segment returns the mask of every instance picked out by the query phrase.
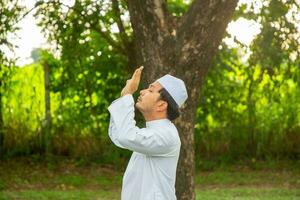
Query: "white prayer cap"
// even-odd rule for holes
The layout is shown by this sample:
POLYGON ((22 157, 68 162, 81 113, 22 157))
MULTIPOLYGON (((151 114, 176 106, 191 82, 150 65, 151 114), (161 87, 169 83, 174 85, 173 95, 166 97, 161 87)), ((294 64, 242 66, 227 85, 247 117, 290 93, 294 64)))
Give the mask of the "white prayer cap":
POLYGON ((179 107, 181 107, 188 97, 187 91, 185 85, 185 83, 180 79, 175 77, 168 74, 164 76, 155 81, 159 82, 162 86, 162 87, 166 89, 171 96, 175 101, 179 107))

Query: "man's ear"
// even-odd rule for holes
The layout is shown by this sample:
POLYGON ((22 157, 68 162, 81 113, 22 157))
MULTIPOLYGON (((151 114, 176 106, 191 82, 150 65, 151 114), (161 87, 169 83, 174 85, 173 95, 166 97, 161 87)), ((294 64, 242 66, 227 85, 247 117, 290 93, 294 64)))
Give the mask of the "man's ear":
POLYGON ((158 103, 157 111, 162 111, 167 110, 168 103, 165 101, 160 100, 158 103))

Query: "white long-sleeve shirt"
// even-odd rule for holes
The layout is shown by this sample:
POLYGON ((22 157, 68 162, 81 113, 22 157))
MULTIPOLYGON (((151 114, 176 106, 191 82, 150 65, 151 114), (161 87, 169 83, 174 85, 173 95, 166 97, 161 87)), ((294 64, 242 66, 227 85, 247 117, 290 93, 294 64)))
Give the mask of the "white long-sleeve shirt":
POLYGON ((146 128, 138 128, 134 119, 134 100, 132 95, 126 95, 114 101, 108 108, 111 115, 109 129, 109 137, 115 145, 121 148, 129 149, 133 152, 123 177, 121 199, 124 200, 176 200, 175 189, 176 171, 180 150, 181 144, 177 129, 171 121, 167 119, 154 120, 146 122, 146 128))

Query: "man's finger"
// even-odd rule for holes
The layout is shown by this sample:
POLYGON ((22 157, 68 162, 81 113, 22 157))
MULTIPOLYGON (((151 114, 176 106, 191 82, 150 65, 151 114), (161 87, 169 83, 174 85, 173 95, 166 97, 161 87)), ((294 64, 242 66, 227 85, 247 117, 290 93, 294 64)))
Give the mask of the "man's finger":
POLYGON ((136 74, 135 73, 136 78, 141 76, 142 70, 143 68, 141 66, 139 69, 138 67, 136 74))
POLYGON ((133 75, 133 78, 136 78, 141 76, 141 73, 144 67, 142 66, 137 69, 135 71, 133 75))
POLYGON ((135 74, 139 72, 141 72, 141 70, 145 67, 142 66, 138 68, 137 68, 134 73, 135 74))

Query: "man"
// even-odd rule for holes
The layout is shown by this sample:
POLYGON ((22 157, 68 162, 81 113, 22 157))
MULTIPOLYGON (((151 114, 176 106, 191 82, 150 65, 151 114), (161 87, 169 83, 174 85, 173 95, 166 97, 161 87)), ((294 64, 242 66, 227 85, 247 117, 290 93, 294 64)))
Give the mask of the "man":
POLYGON ((180 151, 181 144, 177 129, 171 121, 179 116, 179 108, 184 103, 187 98, 187 93, 185 85, 183 81, 170 75, 165 75, 150 85, 147 89, 141 90, 136 105, 132 95, 138 88, 143 67, 139 67, 134 73, 131 79, 127 80, 126 84, 121 93, 121 97, 113 102, 108 108, 111 115, 109 129, 109 135, 112 141, 116 146, 134 151, 133 152, 123 178, 121 200, 176 200, 175 189, 176 169, 180 151), (146 121, 146 128, 141 128, 137 127, 134 118, 134 105, 142 114, 146 121))

